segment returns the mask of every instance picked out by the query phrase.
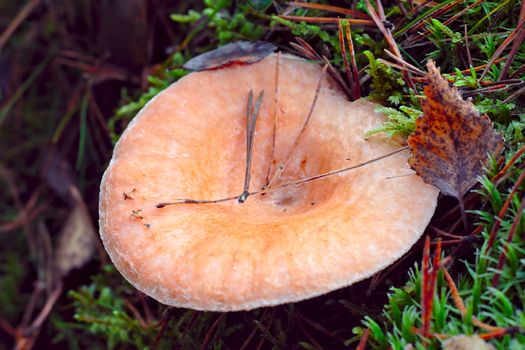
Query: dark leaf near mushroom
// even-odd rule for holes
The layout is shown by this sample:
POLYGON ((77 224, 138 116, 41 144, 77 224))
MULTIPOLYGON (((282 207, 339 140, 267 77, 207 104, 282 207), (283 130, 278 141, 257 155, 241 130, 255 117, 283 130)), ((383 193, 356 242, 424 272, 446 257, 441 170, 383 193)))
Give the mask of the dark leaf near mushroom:
POLYGON ((51 147, 46 153, 41 170, 41 175, 53 191, 62 199, 72 206, 75 206, 79 198, 78 193, 79 195, 75 173, 71 166, 57 150, 56 148, 51 147))
POLYGON ((239 41, 221 47, 215 50, 205 53, 194 58, 187 62, 183 67, 183 68, 194 71, 198 71, 218 69, 227 66, 238 64, 253 64, 263 59, 275 51, 276 47, 274 44, 268 42, 260 41, 251 42, 245 41, 239 41))

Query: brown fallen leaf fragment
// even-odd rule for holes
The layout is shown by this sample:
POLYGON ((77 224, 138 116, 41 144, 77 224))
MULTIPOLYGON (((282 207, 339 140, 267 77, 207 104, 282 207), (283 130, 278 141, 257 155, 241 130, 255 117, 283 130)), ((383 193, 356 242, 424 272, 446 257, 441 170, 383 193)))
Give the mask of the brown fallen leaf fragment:
POLYGON ((95 242, 96 232, 85 205, 81 204, 77 204, 70 214, 60 234, 58 246, 55 260, 58 270, 62 276, 67 275, 71 270, 81 267, 91 259, 95 249, 95 242))
POLYGON ((462 203, 462 199, 466 192, 475 185, 477 177, 483 173, 483 165, 487 159, 489 154, 499 154, 503 147, 502 137, 496 133, 490 120, 487 116, 480 116, 472 102, 463 100, 457 89, 451 86, 442 76, 431 59, 427 64, 428 71, 427 78, 428 85, 423 88, 427 99, 421 102, 423 115, 417 119, 415 132, 409 137, 408 142, 412 152, 412 156, 409 160, 409 164, 426 182, 435 186, 445 194, 455 197, 462 203))

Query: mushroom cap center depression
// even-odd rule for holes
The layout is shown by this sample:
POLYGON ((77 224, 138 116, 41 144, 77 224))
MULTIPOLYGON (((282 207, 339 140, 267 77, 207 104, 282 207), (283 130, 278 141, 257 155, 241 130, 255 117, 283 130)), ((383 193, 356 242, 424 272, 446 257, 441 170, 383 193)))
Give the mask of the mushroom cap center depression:
MULTIPOLYGON (((233 201, 215 204, 180 204, 157 209, 156 204, 181 198, 211 200, 240 195, 243 189, 246 159, 246 112, 249 89, 257 96, 264 89, 264 99, 259 113, 253 147, 251 191, 261 189, 265 183, 271 156, 274 110, 277 105, 277 128, 274 171, 290 150, 310 108, 320 76, 321 67, 283 54, 280 64, 278 97, 275 105, 275 77, 276 55, 252 65, 194 73, 175 83, 149 103, 130 125, 119 141, 101 187, 100 215, 101 237, 113 261, 123 275, 140 290, 166 304, 209 310, 239 310, 303 299, 328 292, 369 276, 399 258, 420 237, 435 208, 437 191, 412 173, 406 161, 407 151, 346 173, 249 197, 244 204, 233 201), (123 194, 132 192, 133 199, 124 199, 123 194)), ((374 112, 376 105, 366 101, 349 102, 331 83, 325 82, 306 132, 276 185, 359 163, 388 153, 399 147, 377 138, 366 142, 364 135, 383 121, 382 116, 374 112)))
MULTIPOLYGON (((159 96, 154 106, 150 106, 149 118, 159 118, 158 125, 164 135, 158 136, 159 130, 153 131, 151 143, 156 139, 162 139, 162 143, 144 151, 145 163, 155 162, 155 154, 162 154, 161 166, 169 170, 170 176, 158 183, 157 200, 161 202, 179 198, 203 200, 211 200, 240 195, 243 189, 246 163, 246 112, 249 89, 253 89, 255 97, 264 89, 263 101, 258 114, 253 144, 250 191, 261 190, 268 180, 268 170, 272 161, 273 127, 276 119, 275 149, 270 177, 274 176, 279 165, 284 162, 293 146, 307 116, 315 95, 315 88, 321 76, 318 66, 303 62, 301 75, 288 61, 299 61, 285 56, 280 61, 279 84, 276 92, 275 73, 276 57, 271 57, 259 63, 257 68, 248 66, 242 68, 252 72, 231 76, 221 84, 209 84, 221 81, 224 70, 193 73, 191 79, 181 81, 171 88, 178 90, 169 96, 159 96), (157 108, 158 112, 152 112, 151 108, 157 108), (233 84, 236 90, 229 89, 233 84)), ((341 127, 350 116, 340 112, 347 103, 338 93, 331 90, 331 84, 325 77, 319 97, 305 132, 281 174, 273 183, 272 187, 317 175, 335 169, 353 164, 360 159, 358 147, 349 147, 353 137, 341 137, 341 127)), ((246 203, 190 204, 192 210, 200 210, 218 215, 228 215, 240 222, 256 224, 285 220, 291 215, 304 214, 322 206, 339 186, 348 187, 354 174, 348 173, 344 177, 336 176, 295 186, 289 186, 249 197, 246 203)), ((141 186, 139 182, 136 187, 139 194, 141 186)), ((149 174, 146 179, 152 186, 149 174)))

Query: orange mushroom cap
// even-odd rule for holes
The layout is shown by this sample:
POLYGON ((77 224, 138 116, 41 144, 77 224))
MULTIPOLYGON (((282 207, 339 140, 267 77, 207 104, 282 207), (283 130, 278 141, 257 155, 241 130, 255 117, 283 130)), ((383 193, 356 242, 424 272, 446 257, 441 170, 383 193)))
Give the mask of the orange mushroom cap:
MULTIPOLYGON (((228 311, 250 309, 306 299, 346 286, 368 277, 387 266, 406 253, 422 234, 435 210, 438 190, 422 181, 407 165, 408 150, 351 171, 249 197, 245 203, 230 201, 213 204, 179 204, 156 209, 156 204, 180 198, 215 199, 239 195, 243 189, 246 161, 246 108, 248 91, 264 91, 264 97, 258 116, 253 144, 251 190, 259 190, 266 184, 269 164, 274 160, 273 171, 285 159, 308 114, 321 74, 320 66, 290 55, 279 56, 279 82, 275 74, 278 56, 273 54, 254 64, 193 73, 173 84, 147 104, 124 132, 102 181, 100 197, 100 234, 112 261, 127 280, 141 291, 165 304, 202 310, 228 311), (274 114, 276 121, 275 152, 272 160, 274 114)), ((331 82, 325 80, 306 131, 275 186, 366 161, 393 151, 398 146, 377 137, 365 141, 365 133, 380 124, 384 118, 373 110, 378 106, 365 100, 349 102, 331 82)))

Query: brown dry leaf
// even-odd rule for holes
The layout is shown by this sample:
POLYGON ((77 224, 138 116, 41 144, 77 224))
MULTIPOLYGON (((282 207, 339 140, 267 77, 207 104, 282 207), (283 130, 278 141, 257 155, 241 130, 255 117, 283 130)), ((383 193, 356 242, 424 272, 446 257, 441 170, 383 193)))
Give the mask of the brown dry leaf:
POLYGON ((80 267, 90 260, 94 252, 97 234, 94 228, 86 208, 84 204, 77 204, 74 209, 70 212, 69 216, 60 234, 56 258, 56 265, 61 275, 65 276, 72 270, 80 267))
POLYGON ((455 87, 450 87, 448 82, 440 74, 433 61, 427 63, 428 72, 427 77, 428 85, 423 89, 427 99, 421 103, 424 115, 417 120, 415 132, 409 137, 408 142, 412 152, 412 156, 409 160, 409 164, 426 182, 435 186, 445 194, 456 197, 461 201, 463 196, 476 182, 477 177, 481 174, 489 153, 497 155, 502 150, 503 144, 502 137, 494 131, 492 123, 488 117, 480 115, 471 102, 463 100, 458 91, 455 87))
POLYGON ((78 192, 76 175, 74 170, 69 163, 55 147, 50 147, 45 154, 41 169, 41 175, 51 189, 63 200, 73 207, 81 197, 77 196, 75 192, 78 192))

